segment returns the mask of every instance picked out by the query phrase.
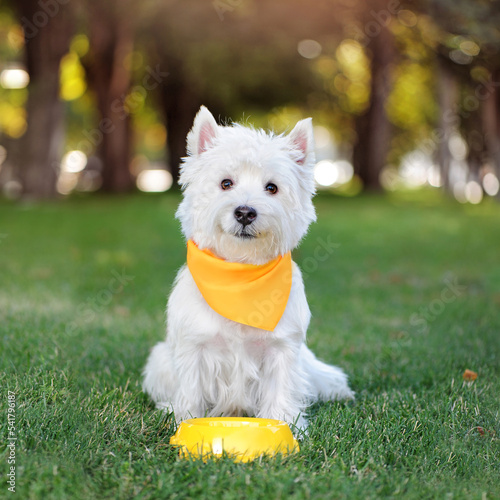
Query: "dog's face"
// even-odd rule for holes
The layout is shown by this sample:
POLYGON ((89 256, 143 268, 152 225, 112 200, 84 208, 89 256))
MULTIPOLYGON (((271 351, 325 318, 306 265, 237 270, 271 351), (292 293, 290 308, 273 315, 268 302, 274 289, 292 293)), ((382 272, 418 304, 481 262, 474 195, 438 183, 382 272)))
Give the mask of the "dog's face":
POLYGON ((315 212, 311 200, 314 193, 313 167, 314 161, 312 126, 310 119, 300 121, 288 136, 277 136, 238 125, 225 127, 217 125, 214 118, 206 108, 202 107, 188 136, 188 155, 182 164, 180 181, 184 189, 184 198, 177 212, 185 237, 193 240, 202 248, 208 248, 221 258, 231 261, 259 264, 266 262, 293 249, 305 234, 310 223, 315 220, 315 212))

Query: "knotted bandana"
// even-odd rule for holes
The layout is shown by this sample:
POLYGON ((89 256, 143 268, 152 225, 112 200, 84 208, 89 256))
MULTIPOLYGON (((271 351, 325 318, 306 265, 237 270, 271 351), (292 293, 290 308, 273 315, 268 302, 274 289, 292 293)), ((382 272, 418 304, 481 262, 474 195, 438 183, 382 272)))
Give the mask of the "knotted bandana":
POLYGON ((193 241, 189 240, 187 244, 187 265, 199 290, 210 307, 219 314, 233 321, 269 331, 273 331, 284 313, 290 292, 292 280, 292 261, 290 252, 262 265, 257 265, 229 262, 217 257, 207 249, 200 250, 193 241))

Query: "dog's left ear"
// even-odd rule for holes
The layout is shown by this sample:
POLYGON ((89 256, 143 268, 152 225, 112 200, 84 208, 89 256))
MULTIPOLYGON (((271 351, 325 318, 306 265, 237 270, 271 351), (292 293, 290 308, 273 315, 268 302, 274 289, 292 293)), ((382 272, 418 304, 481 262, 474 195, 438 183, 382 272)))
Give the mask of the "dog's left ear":
POLYGON ((209 149, 217 135, 219 128, 213 116, 205 106, 202 105, 195 118, 193 126, 187 137, 187 151, 190 156, 196 156, 209 149))
POLYGON ((309 163, 309 161, 314 159, 314 142, 313 133, 312 118, 308 118, 299 121, 289 135, 288 138, 291 148, 297 154, 295 161, 300 165, 305 165, 309 163))

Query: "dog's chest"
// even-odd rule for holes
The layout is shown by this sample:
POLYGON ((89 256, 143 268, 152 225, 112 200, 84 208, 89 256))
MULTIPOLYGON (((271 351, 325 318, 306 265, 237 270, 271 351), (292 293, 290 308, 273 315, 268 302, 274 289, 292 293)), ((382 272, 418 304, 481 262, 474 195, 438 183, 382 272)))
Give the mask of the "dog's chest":
POLYGON ((252 332, 247 332, 242 334, 241 330, 237 325, 234 329, 239 332, 231 332, 232 329, 226 327, 222 332, 215 335, 205 342, 205 346, 221 354, 226 355, 228 360, 234 357, 241 359, 251 359, 255 361, 262 359, 271 348, 271 341, 265 334, 257 336, 252 332))

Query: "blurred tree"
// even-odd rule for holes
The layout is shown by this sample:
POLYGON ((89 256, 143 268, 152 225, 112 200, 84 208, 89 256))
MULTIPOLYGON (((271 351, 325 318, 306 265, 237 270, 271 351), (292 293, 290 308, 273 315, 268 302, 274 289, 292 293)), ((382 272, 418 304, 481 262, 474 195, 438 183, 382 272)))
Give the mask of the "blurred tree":
POLYGON ((50 198, 56 196, 56 182, 64 145, 64 107, 59 97, 59 67, 61 59, 67 51, 73 28, 73 12, 71 3, 48 2, 44 3, 33 0, 16 0, 12 4, 19 17, 19 21, 24 31, 26 67, 30 78, 26 108, 27 114, 27 128, 20 140, 18 163, 23 196, 33 198, 50 198))
MULTIPOLYGON (((150 66, 154 68, 158 76, 155 94, 167 130, 166 151, 167 163, 174 180, 173 189, 177 188, 180 160, 186 153, 186 136, 193 122, 194 117, 202 103, 209 106, 216 115, 219 108, 213 105, 203 93, 198 74, 194 73, 190 67, 194 46, 202 40, 208 45, 213 23, 213 7, 211 3, 197 0, 170 0, 161 4, 149 5, 139 37, 146 49, 150 66)), ((208 74, 201 77, 208 78, 208 74)))
POLYGON ((370 66, 371 80, 369 104, 365 112, 356 118, 356 137, 353 147, 353 167, 362 180, 365 188, 372 190, 381 190, 380 175, 386 164, 391 143, 392 125, 387 113, 386 106, 392 87, 396 53, 396 47, 394 37, 390 29, 390 25, 393 21, 393 13, 390 6, 393 2, 385 0, 377 0, 364 3, 358 15, 362 26, 362 31, 365 35, 365 46, 370 58, 370 66))
POLYGON ((166 152, 170 171, 174 180, 173 188, 176 190, 181 158, 186 155, 186 136, 192 125, 195 114, 202 104, 208 105, 217 116, 217 108, 210 104, 208 100, 203 98, 196 82, 187 71, 181 57, 169 51, 166 44, 156 43, 156 53, 160 62, 160 67, 168 68, 168 75, 159 87, 160 102, 167 131, 166 152))
POLYGON ((134 41, 134 19, 138 6, 131 0, 109 0, 102 2, 87 0, 84 4, 84 9, 90 45, 89 50, 83 60, 89 87, 95 94, 99 116, 97 127, 90 133, 92 141, 102 162, 102 190, 110 192, 126 192, 134 189, 134 180, 130 171, 132 140, 130 114, 127 104, 127 98, 131 84, 131 75, 130 66, 127 62, 132 52, 134 41))
MULTIPOLYGON (((312 5, 299 0, 218 0, 211 2, 200 0, 142 0, 83 1, 71 4, 77 12, 55 0, 43 2, 24 0, 12 4, 25 31, 27 61, 32 80, 27 104, 28 130, 22 139, 22 175, 26 193, 37 190, 45 196, 53 195, 64 135, 63 110, 57 93, 67 102, 72 120, 69 131, 71 148, 95 150, 102 160, 103 190, 116 192, 129 191, 135 186, 130 167, 132 151, 141 153, 132 166, 135 175, 153 161, 161 161, 161 149, 166 143, 170 167, 176 179, 180 159, 185 153, 185 138, 199 105, 206 104, 219 119, 247 119, 259 126, 278 125, 281 130, 298 118, 313 114, 319 123, 332 127, 339 146, 334 154, 349 158, 352 149, 354 167, 368 189, 380 189, 380 172, 389 163, 397 163, 411 150, 424 148, 427 156, 436 151, 444 180, 449 184, 453 158, 449 139, 459 131, 469 144, 467 156, 473 177, 480 177, 486 161, 496 165, 500 172, 499 14, 489 2, 468 2, 464 0, 426 0, 417 5, 410 0, 319 0, 312 5), (80 31, 68 49, 73 14, 80 31), (157 121, 162 112, 166 128, 157 121), (83 79, 83 64, 89 92, 83 79), (50 169, 39 167, 40 161, 50 169)), ((19 110, 24 105, 19 92, 9 109, 19 110)), ((24 119, 19 119, 13 138, 23 135, 24 119)))
POLYGON ((195 114, 201 104, 207 105, 216 116, 238 118, 250 112, 253 119, 281 106, 297 104, 305 109, 311 108, 310 97, 321 83, 313 72, 309 61, 298 54, 297 43, 313 33, 313 26, 317 26, 314 36, 322 36, 333 31, 331 21, 333 17, 329 0, 318 2, 314 9, 298 0, 269 2, 254 0, 243 3, 226 1, 208 2, 200 0, 175 0, 159 5, 143 35, 155 49, 148 51, 168 74, 161 88, 161 101, 168 129, 167 140, 169 163, 173 176, 177 178, 180 158, 185 155, 185 140, 195 114))
POLYGON ((438 92, 440 107, 438 158, 445 187, 451 188, 449 166, 451 155, 449 148, 449 139, 453 131, 459 130, 468 143, 467 161, 469 166, 469 177, 478 178, 480 173, 479 166, 489 162, 494 165, 498 177, 500 177, 500 30, 500 10, 494 2, 469 2, 465 0, 428 0, 418 6, 429 15, 437 28, 433 34, 439 67, 438 77, 439 83, 438 92))
POLYGON ((486 147, 490 158, 496 170, 497 177, 500 178, 500 68, 496 67, 491 71, 491 75, 489 79, 483 82, 484 88, 489 87, 482 104, 482 125, 484 132, 486 147))
POLYGON ((394 127, 394 134, 388 159, 389 165, 398 165, 408 157, 408 153, 419 151, 421 158, 431 162, 435 148, 434 139, 430 137, 437 121, 436 88, 436 59, 434 51, 429 46, 426 40, 428 21, 411 10, 402 9, 397 12, 395 22, 391 23, 391 30, 394 35, 398 53, 398 63, 394 71, 394 82, 392 90, 386 105, 386 109, 390 120, 394 127))
POLYGON ((453 157, 450 148, 450 139, 457 130, 459 123, 459 119, 457 115, 457 103, 459 92, 458 81, 452 70, 448 61, 442 57, 438 56, 438 70, 437 74, 438 82, 438 102, 440 110, 439 115, 438 127, 435 134, 435 139, 437 143, 436 157, 440 170, 440 177, 443 185, 446 190, 452 190, 450 175, 450 170, 453 157))

